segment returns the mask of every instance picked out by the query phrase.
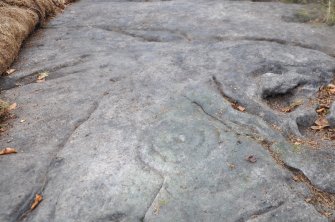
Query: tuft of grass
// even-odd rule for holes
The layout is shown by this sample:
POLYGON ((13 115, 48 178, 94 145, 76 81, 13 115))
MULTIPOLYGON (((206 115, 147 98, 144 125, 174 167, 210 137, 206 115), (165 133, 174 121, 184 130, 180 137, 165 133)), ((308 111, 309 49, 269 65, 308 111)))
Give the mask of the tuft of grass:
POLYGON ((308 4, 312 6, 307 9, 302 9, 298 11, 295 15, 297 20, 301 22, 320 22, 325 23, 329 25, 335 25, 335 0, 281 0, 286 3, 303 4, 308 4))
POLYGON ((8 111, 10 104, 0 99, 0 119, 3 119, 6 115, 8 112, 8 111))
POLYGON ((326 18, 326 23, 330 25, 334 25, 335 23, 335 0, 329 0, 328 2, 328 6, 327 6, 328 8, 326 18))

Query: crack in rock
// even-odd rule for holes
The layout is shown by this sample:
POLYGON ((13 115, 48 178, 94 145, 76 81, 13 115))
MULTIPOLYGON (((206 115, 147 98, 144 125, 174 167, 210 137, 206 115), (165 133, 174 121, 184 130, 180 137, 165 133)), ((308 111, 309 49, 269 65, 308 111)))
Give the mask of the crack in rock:
POLYGON ((324 49, 316 44, 312 45, 305 44, 300 42, 292 41, 288 41, 283 39, 273 38, 262 37, 242 36, 237 37, 235 36, 216 36, 212 39, 219 41, 248 41, 265 42, 276 43, 282 45, 293 46, 303 48, 305 49, 318 51, 327 55, 331 57, 335 57, 335 53, 333 52, 328 52, 324 49))
MULTIPOLYGON (((335 194, 323 190, 315 186, 303 172, 299 169, 289 166, 285 161, 281 159, 280 154, 276 153, 271 147, 274 143, 269 141, 262 136, 257 130, 253 130, 253 133, 249 133, 237 132, 231 128, 229 129, 237 135, 241 135, 246 136, 254 140, 258 143, 265 149, 278 165, 282 167, 286 170, 292 175, 299 178, 299 182, 303 183, 306 188, 308 188, 311 194, 311 200, 308 204, 312 204, 317 211, 322 215, 324 215, 324 211, 328 209, 335 210, 335 194)), ((204 114, 224 125, 227 126, 223 121, 209 113, 205 109, 201 104, 197 102, 191 101, 193 104, 197 105, 204 114)), ((266 213, 266 207, 264 213, 262 210, 258 213, 262 214, 266 213)), ((245 221, 245 217, 241 217, 240 221, 245 221)), ((250 214, 250 216, 257 214, 257 211, 253 214, 250 214)), ((245 125, 245 127, 250 128, 250 126, 245 125)), ((272 206, 268 209, 272 211, 272 206)), ((282 205, 283 203, 279 204, 282 205)))
POLYGON ((154 198, 150 201, 150 203, 147 208, 145 212, 143 218, 142 216, 142 221, 144 221, 150 209, 154 208, 154 203, 155 201, 158 197, 160 193, 164 187, 164 186, 166 182, 166 178, 165 176, 160 186, 157 190, 158 190, 155 194, 154 198))
POLYGON ((57 166, 57 162, 58 163, 62 161, 57 158, 58 153, 64 148, 72 136, 81 125, 88 121, 93 114, 98 108, 99 106, 99 102, 94 102, 92 106, 88 111, 86 116, 79 120, 75 123, 73 128, 70 133, 65 136, 63 140, 58 146, 56 150, 54 151, 49 164, 47 167, 42 184, 41 184, 40 188, 30 195, 30 197, 27 202, 25 199, 22 205, 20 212, 17 217, 16 221, 20 222, 24 220, 32 211, 30 208, 31 204, 34 200, 34 197, 36 193, 43 195, 43 193, 48 183, 48 175, 50 171, 53 167, 57 166))
MULTIPOLYGON (((42 72, 46 71, 51 73, 68 67, 76 66, 85 62, 88 61, 87 57, 89 57, 89 55, 81 55, 80 58, 58 64, 54 64, 50 67, 40 68, 29 73, 25 73, 25 71, 22 72, 23 77, 15 78, 14 76, 13 78, 9 77, 1 79, 0 84, 0 89, 3 90, 9 90, 18 87, 35 83, 37 79, 37 75, 42 72)), ((62 75, 49 75, 47 78, 49 81, 55 79, 63 77, 62 75)))
POLYGON ((266 207, 256 210, 250 213, 247 213, 247 215, 244 215, 240 218, 235 221, 237 222, 245 222, 249 220, 249 219, 253 219, 257 218, 257 217, 270 212, 275 210, 282 206, 285 202, 283 201, 279 201, 278 203, 274 205, 270 205, 266 207))
POLYGON ((300 182, 304 184, 309 190, 311 194, 311 200, 307 202, 311 204, 312 204, 318 212, 324 215, 322 210, 328 209, 335 210, 335 193, 331 193, 323 190, 315 186, 310 180, 303 172, 303 171, 297 168, 291 166, 286 163, 285 162, 285 161, 281 159, 280 154, 276 153, 271 147, 274 143, 263 139, 255 138, 254 136, 255 141, 257 141, 266 149, 277 164, 281 166, 295 176, 295 178, 296 182, 300 182), (318 208, 321 207, 321 210, 318 208))

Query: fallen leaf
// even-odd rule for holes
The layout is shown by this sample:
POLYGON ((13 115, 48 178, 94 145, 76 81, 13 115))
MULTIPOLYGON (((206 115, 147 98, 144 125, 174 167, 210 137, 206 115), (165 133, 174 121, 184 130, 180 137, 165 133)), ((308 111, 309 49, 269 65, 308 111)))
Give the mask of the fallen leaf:
POLYGON ((330 212, 324 212, 324 214, 327 218, 328 217, 332 216, 332 213, 330 212))
POLYGON ((308 203, 309 203, 313 200, 311 198, 307 198, 304 200, 308 203))
POLYGON ((231 104, 233 108, 241 112, 243 112, 247 109, 246 108, 242 106, 235 102, 236 103, 233 103, 231 104))
POLYGON ((7 109, 8 111, 15 110, 17 106, 17 104, 15 103, 11 104, 7 109))
POLYGON ((327 87, 330 88, 335 88, 335 85, 333 84, 328 84, 327 87))
POLYGON ((243 107, 239 105, 237 108, 239 111, 244 112, 245 111, 245 107, 243 107))
POLYGON ((289 106, 282 109, 280 110, 283 112, 287 112, 285 113, 291 112, 301 105, 303 104, 303 100, 299 99, 300 100, 296 100, 289 105, 289 106))
POLYGON ((325 111, 325 108, 324 107, 316 110, 317 113, 321 113, 325 111))
POLYGON ((299 182, 300 180, 298 176, 294 175, 292 178, 295 182, 299 182))
POLYGON ((246 160, 252 163, 258 162, 257 161, 257 160, 255 156, 253 155, 251 155, 247 157, 246 160))
POLYGON ((234 164, 230 164, 229 162, 228 166, 230 169, 231 170, 235 169, 236 167, 234 164))
POLYGON ((320 130, 324 128, 325 127, 319 126, 311 126, 311 129, 316 130, 320 130))
POLYGON ((291 108, 287 107, 282 109, 281 110, 281 111, 287 113, 292 111, 291 108))
POLYGON ((7 74, 5 75, 10 75, 14 73, 16 70, 17 69, 8 69, 5 73, 7 74))
POLYGON ((36 80, 37 83, 44 82, 46 77, 50 74, 47 72, 43 72, 41 73, 37 76, 37 82, 36 80))
POLYGON ((320 118, 316 120, 315 123, 316 125, 321 126, 324 128, 324 127, 328 127, 329 125, 329 123, 327 119, 323 118, 320 118))
POLYGON ((43 199, 42 195, 38 194, 36 194, 35 197, 33 204, 32 204, 30 209, 32 210, 36 208, 36 207, 43 199))
POLYGON ((4 148, 4 149, 0 151, 0 155, 4 155, 17 153, 17 151, 13 148, 11 148, 7 147, 9 148, 4 148))
POLYGON ((320 104, 320 107, 323 108, 329 109, 330 107, 330 105, 326 104, 320 104))

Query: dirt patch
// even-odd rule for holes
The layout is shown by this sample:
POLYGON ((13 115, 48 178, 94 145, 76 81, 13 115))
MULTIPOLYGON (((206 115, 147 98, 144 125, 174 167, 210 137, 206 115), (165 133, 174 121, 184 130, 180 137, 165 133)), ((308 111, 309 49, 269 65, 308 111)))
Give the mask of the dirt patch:
POLYGON ((4 73, 14 61, 17 56, 23 42, 36 27, 45 22, 47 18, 54 15, 64 9, 66 3, 70 2, 72 0, 1 0, 0 5, 0 74, 4 73))
POLYGON ((316 99, 311 100, 310 103, 317 106, 315 111, 317 114, 317 118, 312 126, 305 127, 302 131, 305 137, 315 141, 318 144, 322 146, 333 146, 335 141, 335 131, 334 124, 330 124, 328 120, 329 115, 334 115, 334 113, 331 113, 331 107, 335 100, 335 84, 334 86, 335 81, 331 82, 333 83, 327 85, 320 88, 318 93, 316 99))
POLYGON ((268 151, 277 164, 281 166, 292 173, 293 177, 292 178, 295 182, 302 183, 308 188, 310 192, 309 196, 305 198, 305 202, 314 205, 316 210, 323 215, 329 218, 332 217, 332 213, 335 209, 335 194, 324 191, 315 186, 304 173, 300 170, 287 165, 282 159, 281 155, 272 150, 273 143, 269 141, 265 140, 259 140, 260 144, 268 151))

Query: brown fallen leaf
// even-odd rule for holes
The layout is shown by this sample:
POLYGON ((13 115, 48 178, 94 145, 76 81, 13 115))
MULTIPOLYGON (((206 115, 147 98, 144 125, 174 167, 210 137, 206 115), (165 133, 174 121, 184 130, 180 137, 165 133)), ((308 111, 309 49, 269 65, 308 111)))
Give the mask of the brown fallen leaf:
POLYGON ((311 198, 307 198, 304 200, 308 203, 312 202, 312 199, 311 198))
POLYGON ((236 167, 234 164, 228 163, 228 166, 230 169, 231 170, 235 169, 236 167))
POLYGON ((7 109, 9 111, 15 110, 17 108, 17 104, 15 103, 14 103, 10 105, 9 106, 7 109))
POLYGON ((294 175, 292 178, 295 182, 299 182, 300 180, 298 176, 294 175))
POLYGON ((246 108, 242 106, 235 102, 236 103, 232 103, 231 106, 236 110, 241 111, 239 112, 243 112, 247 109, 246 108))
POLYGON ((327 86, 328 88, 332 88, 335 89, 335 85, 333 84, 328 84, 327 86))
POLYGON ((252 163, 258 162, 257 161, 257 160, 255 156, 254 155, 250 155, 245 159, 248 161, 252 163))
POLYGON ((44 72, 40 73, 37 77, 36 83, 37 82, 38 83, 45 82, 45 78, 50 74, 47 72, 44 72))
POLYGON ((322 108, 316 110, 317 113, 321 113, 325 111, 326 110, 323 106, 322 108))
POLYGON ((12 148, 8 148, 10 147, 6 148, 5 148, 0 151, 0 155, 4 155, 17 153, 16 149, 12 148))
POLYGON ((237 108, 239 111, 244 112, 246 108, 239 105, 237 108))
POLYGON ((292 110, 288 107, 284 108, 282 108, 281 111, 287 113, 291 112, 292 110))
POLYGON ((324 128, 325 127, 319 126, 311 126, 311 129, 316 130, 320 130, 324 128))
POLYGON ((288 113, 293 111, 298 107, 303 104, 303 100, 299 99, 300 100, 296 100, 289 105, 289 106, 282 109, 280 110, 283 112, 284 112, 288 113))
POLYGON ((320 104, 320 107, 323 108, 330 109, 330 105, 326 104, 320 104))
POLYGON ((327 217, 331 217, 332 215, 332 213, 330 212, 323 212, 323 214, 327 217))
POLYGON ((34 202, 32 204, 30 209, 32 210, 36 208, 37 206, 43 199, 42 195, 38 194, 36 194, 35 197, 34 202))
POLYGON ((325 118, 320 118, 316 120, 315 123, 316 125, 321 127, 322 128, 328 127, 329 125, 329 123, 327 119, 325 118))
POLYGON ((8 69, 5 73, 6 75, 10 75, 14 73, 16 70, 17 69, 8 69))

